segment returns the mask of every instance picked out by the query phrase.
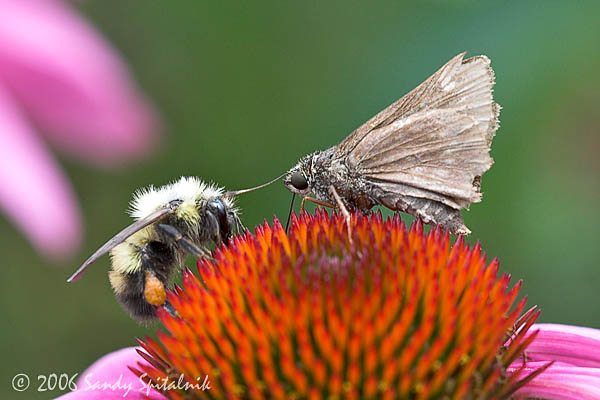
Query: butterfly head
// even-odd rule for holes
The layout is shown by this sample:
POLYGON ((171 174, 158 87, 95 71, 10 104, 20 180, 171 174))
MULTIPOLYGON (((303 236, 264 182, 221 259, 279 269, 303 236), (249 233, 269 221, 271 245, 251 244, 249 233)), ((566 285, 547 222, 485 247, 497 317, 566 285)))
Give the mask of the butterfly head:
POLYGON ((288 189, 294 193, 305 196, 312 192, 312 177, 310 165, 312 164, 312 157, 306 157, 287 172, 284 178, 284 183, 288 189))

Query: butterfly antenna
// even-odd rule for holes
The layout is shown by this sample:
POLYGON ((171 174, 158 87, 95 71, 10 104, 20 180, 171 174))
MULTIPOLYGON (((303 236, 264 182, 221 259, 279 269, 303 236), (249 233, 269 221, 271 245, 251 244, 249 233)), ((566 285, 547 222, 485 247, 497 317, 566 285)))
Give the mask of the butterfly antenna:
POLYGON ((294 203, 295 199, 296 193, 293 193, 289 211, 285 229, 287 235, 289 225, 290 223, 291 217, 293 210, 294 203))
POLYGON ((279 180, 287 174, 285 173, 268 182, 251 188, 243 189, 235 191, 229 191, 224 193, 224 197, 233 197, 265 187, 279 180))

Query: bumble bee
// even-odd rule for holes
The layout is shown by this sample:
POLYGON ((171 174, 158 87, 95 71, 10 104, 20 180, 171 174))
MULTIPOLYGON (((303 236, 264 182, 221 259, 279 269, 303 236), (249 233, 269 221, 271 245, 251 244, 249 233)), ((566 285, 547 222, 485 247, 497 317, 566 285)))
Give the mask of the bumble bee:
POLYGON ((180 267, 188 253, 199 258, 211 256, 207 246, 212 242, 218 245, 222 243, 227 244, 232 234, 242 227, 238 209, 234 206, 233 196, 263 187, 275 181, 249 189, 225 193, 223 189, 211 184, 207 184, 195 177, 182 177, 177 181, 158 188, 151 186, 136 192, 130 206, 130 214, 136 220, 108 241, 86 260, 83 264, 66 282, 72 282, 79 279, 87 267, 104 254, 110 252, 112 268, 108 276, 117 300, 136 320, 142 321, 156 318, 155 306, 163 306, 174 315, 172 308, 166 299, 165 289, 173 271, 180 267))

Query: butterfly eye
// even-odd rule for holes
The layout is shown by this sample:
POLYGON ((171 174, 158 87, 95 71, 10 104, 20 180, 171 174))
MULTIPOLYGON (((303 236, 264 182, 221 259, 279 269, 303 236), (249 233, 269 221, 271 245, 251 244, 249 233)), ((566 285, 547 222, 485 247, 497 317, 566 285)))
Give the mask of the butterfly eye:
POLYGON ((292 174, 291 179, 291 183, 293 187, 299 190, 303 190, 307 188, 308 188, 308 183, 306 179, 301 172, 297 171, 292 174))

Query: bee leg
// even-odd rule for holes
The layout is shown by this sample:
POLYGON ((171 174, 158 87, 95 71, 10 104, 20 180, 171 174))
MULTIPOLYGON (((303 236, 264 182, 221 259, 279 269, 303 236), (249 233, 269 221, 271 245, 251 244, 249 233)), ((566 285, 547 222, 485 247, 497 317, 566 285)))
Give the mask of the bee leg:
POLYGON ((335 199, 338 206, 345 218, 347 227, 349 241, 351 245, 352 243, 351 230, 351 224, 350 226, 351 218, 350 214, 348 211, 341 198, 333 185, 329 185, 329 190, 332 195, 335 199))
POLYGON ((170 303, 167 299, 163 305, 162 304, 163 309, 169 313, 172 317, 176 318, 180 317, 179 316, 177 312, 171 303, 170 303))
POLYGON ((212 259, 210 253, 203 249, 197 246, 191 241, 183 236, 177 229, 171 225, 165 224, 157 224, 157 229, 161 231, 161 233, 165 234, 166 238, 177 244, 185 251, 189 253, 198 258, 205 258, 212 259))
POLYGON ((241 220, 237 214, 233 214, 234 223, 235 227, 237 233, 241 233, 246 230, 246 229, 241 220))
POLYGON ((156 306, 160 306, 164 304, 166 300, 166 293, 164 284, 161 281, 156 275, 154 271, 150 269, 144 270, 144 298, 148 304, 156 306))

